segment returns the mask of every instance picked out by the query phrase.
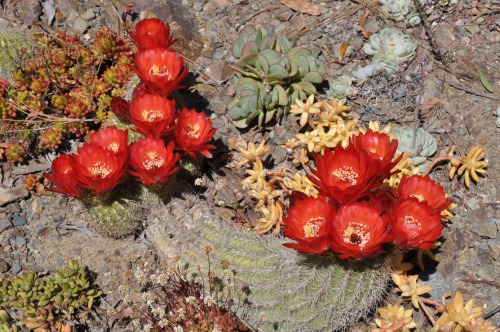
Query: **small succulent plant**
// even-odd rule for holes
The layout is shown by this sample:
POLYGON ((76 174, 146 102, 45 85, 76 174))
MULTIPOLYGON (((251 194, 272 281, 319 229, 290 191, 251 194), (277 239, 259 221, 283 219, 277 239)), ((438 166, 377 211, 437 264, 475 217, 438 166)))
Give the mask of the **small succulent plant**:
POLYGON ((393 28, 385 28, 380 32, 371 36, 369 42, 363 45, 363 49, 366 54, 373 56, 373 63, 384 69, 391 75, 399 71, 400 65, 413 59, 415 55, 416 45, 411 41, 411 37, 400 32, 393 28))
POLYGON ((409 158, 414 161, 413 167, 419 166, 420 173, 424 172, 430 161, 427 159, 435 154, 437 149, 437 144, 435 138, 429 133, 422 128, 419 128, 416 132, 415 144, 412 148, 414 128, 408 127, 404 127, 400 128, 395 128, 392 132, 396 135, 398 142, 398 146, 397 153, 410 152, 409 158))
MULTIPOLYGON (((82 308, 92 309, 95 299, 102 295, 102 291, 95 289, 92 285, 87 268, 80 267, 78 263, 70 259, 66 267, 58 271, 53 275, 42 277, 31 270, 14 277, 6 276, 0 278, 0 306, 7 309, 21 325, 40 331, 49 331, 51 327, 61 326, 56 322, 78 317, 84 318, 90 312, 82 308)), ((0 310, 0 324, 8 324, 9 318, 0 310)))
POLYGON ((378 0, 382 5, 380 9, 383 15, 394 20, 398 22, 404 22, 412 26, 415 26, 421 23, 420 16, 416 12, 414 4, 411 0, 378 0))
POLYGON ((317 93, 314 84, 321 83, 325 72, 325 67, 321 62, 314 58, 311 51, 301 47, 295 47, 283 36, 275 33, 274 27, 257 29, 252 26, 247 26, 240 34, 233 46, 233 55, 237 60, 240 67, 239 74, 235 79, 236 95, 228 106, 229 114, 239 128, 247 127, 257 117, 259 127, 275 118, 280 119, 289 112, 291 104, 297 99, 304 101, 309 95, 317 93))
POLYGON ((340 77, 335 80, 329 82, 330 88, 326 92, 328 97, 333 97, 338 100, 344 100, 353 98, 358 94, 358 89, 352 85, 353 81, 352 77, 344 75, 340 77))

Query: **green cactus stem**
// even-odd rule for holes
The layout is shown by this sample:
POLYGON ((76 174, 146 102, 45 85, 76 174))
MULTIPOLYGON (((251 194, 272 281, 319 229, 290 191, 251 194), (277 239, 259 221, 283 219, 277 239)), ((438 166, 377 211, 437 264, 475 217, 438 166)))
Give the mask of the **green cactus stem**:
POLYGON ((221 220, 212 213, 208 205, 192 196, 185 195, 186 200, 175 199, 170 202, 166 212, 164 207, 150 212, 155 216, 149 231, 149 237, 166 257, 178 257, 190 272, 197 273, 197 266, 207 269, 206 258, 203 253, 203 248, 209 244, 213 249, 211 256, 213 269, 217 269, 222 261, 227 261, 235 274, 236 282, 247 290, 248 309, 243 316, 244 320, 264 331, 326 331, 345 330, 364 317, 384 296, 389 273, 388 257, 381 257, 375 260, 358 262, 341 261, 330 254, 322 256, 305 256, 283 246, 285 238, 274 236, 260 236, 251 231, 245 231, 221 220))

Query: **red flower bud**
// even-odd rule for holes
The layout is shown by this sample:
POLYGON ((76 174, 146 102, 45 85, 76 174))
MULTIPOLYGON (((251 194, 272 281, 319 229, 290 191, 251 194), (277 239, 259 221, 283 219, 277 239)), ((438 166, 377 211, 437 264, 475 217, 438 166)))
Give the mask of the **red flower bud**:
POLYGON ((169 25, 164 23, 160 20, 156 18, 150 18, 139 21, 134 30, 130 34, 131 39, 135 42, 140 50, 158 47, 163 47, 168 48, 176 41, 170 37, 170 29, 169 25))

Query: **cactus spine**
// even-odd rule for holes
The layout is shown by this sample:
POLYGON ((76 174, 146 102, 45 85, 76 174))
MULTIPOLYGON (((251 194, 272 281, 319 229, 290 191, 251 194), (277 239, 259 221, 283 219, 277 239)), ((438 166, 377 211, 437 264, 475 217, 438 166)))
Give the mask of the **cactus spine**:
MULTIPOLYGON (((299 254, 282 246, 284 238, 260 236, 231 226, 210 213, 210 208, 205 203, 198 201, 192 196, 188 196, 186 201, 175 199, 169 203, 170 211, 152 211, 156 218, 149 230, 149 237, 166 256, 179 258, 188 267, 188 271, 197 272, 196 265, 204 265, 203 248, 209 244, 213 249, 213 255, 217 261, 228 261, 241 285, 248 286, 249 292, 247 299, 250 303, 248 310, 244 314, 244 319, 255 326, 260 322, 259 328, 265 331, 324 331, 345 330, 372 309, 385 293, 389 266, 387 257, 370 262, 365 261, 358 263, 339 261, 332 256, 308 257, 299 254)), ((217 269, 221 265, 216 262, 211 265, 217 269)))

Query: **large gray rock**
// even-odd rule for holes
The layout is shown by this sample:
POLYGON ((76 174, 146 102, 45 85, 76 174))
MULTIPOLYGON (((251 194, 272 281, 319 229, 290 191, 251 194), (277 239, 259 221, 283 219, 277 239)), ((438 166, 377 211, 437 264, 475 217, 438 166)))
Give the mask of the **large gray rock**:
POLYGON ((26 188, 25 189, 23 184, 14 188, 0 189, 0 206, 4 206, 12 202, 18 201, 28 197, 29 193, 29 192, 26 188))

